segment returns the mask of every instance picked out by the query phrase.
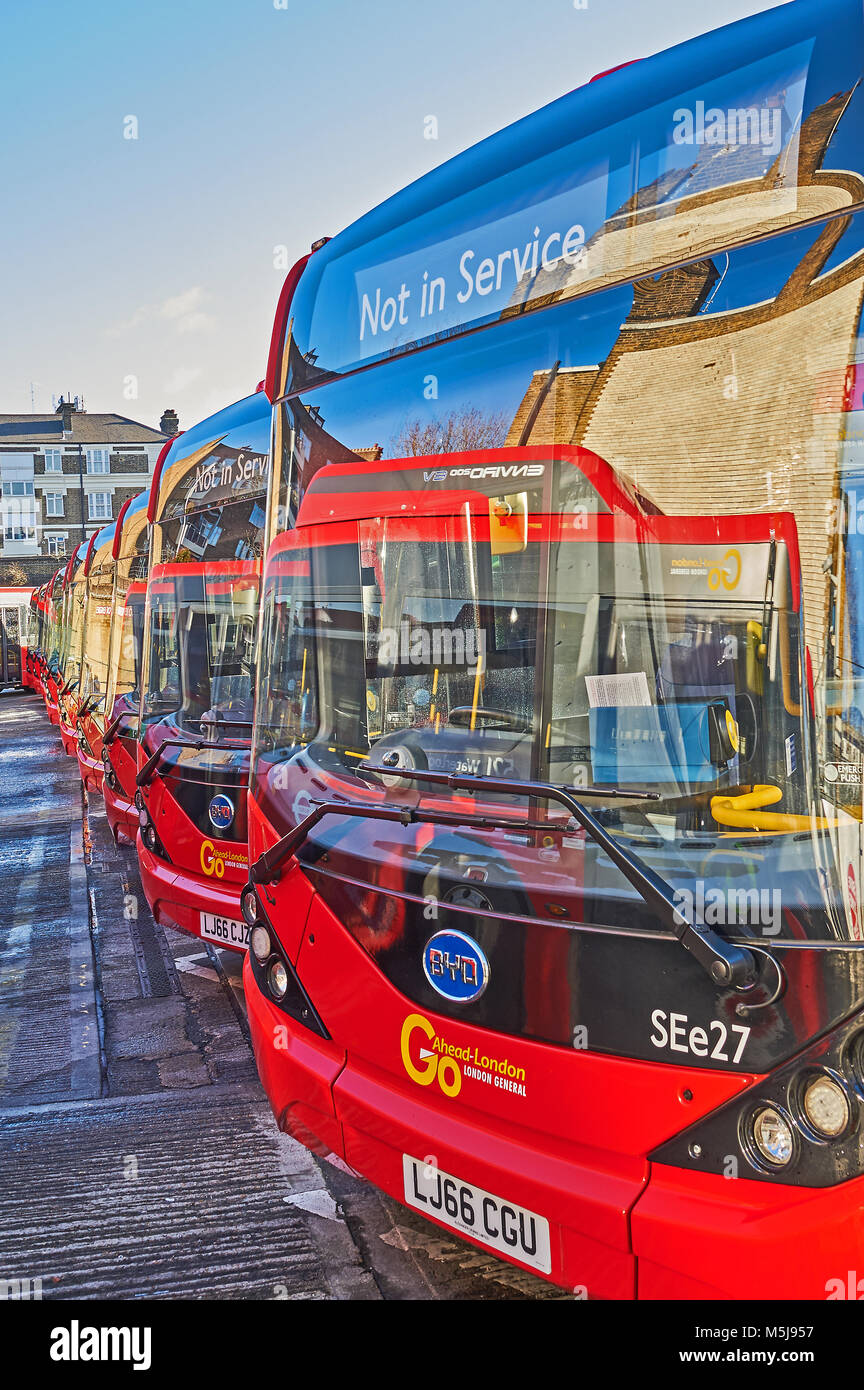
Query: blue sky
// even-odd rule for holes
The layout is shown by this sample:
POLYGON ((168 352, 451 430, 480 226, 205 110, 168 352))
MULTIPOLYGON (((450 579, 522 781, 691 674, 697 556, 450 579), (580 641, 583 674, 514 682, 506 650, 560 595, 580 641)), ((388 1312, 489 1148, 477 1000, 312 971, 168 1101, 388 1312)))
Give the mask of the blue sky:
POLYGON ((252 390, 264 373, 271 322, 284 271, 320 235, 332 234, 405 184, 473 143, 587 80, 594 73, 775 5, 749 0, 586 0, 468 0, 147 0, 143 3, 4 0, 0 16, 3 80, 0 89, 0 176, 4 193, 0 232, 0 287, 5 331, 0 336, 0 411, 28 411, 50 409, 52 394, 82 394, 89 410, 114 410, 154 425, 166 405, 177 409, 184 427, 252 390), (428 116, 437 119, 438 139, 423 138, 428 116))

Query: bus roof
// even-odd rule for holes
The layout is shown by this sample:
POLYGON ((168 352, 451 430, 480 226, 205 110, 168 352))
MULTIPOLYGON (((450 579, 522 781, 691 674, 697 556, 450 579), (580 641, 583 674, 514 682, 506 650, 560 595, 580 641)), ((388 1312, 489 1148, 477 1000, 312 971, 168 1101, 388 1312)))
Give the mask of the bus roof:
POLYGON ((92 536, 88 548, 85 566, 85 574, 89 574, 95 560, 100 563, 112 556, 114 539, 118 524, 118 520, 113 520, 92 536))
POLYGON ((117 520, 112 549, 112 555, 115 560, 123 553, 136 550, 142 528, 146 527, 150 495, 149 488, 127 501, 123 506, 117 520))
POLYGON ((253 393, 208 417, 173 439, 161 452, 151 482, 147 515, 151 524, 162 516, 171 499, 176 499, 176 488, 184 482, 194 490, 196 477, 203 485, 196 490, 209 502, 216 497, 227 466, 237 461, 234 457, 244 449, 268 452, 271 411, 270 403, 264 391, 253 393), (226 456, 224 461, 219 452, 221 446, 226 456))
POLYGON ((797 134, 806 118, 836 119, 835 144, 841 125, 843 169, 864 174, 864 141, 854 139, 861 118, 851 96, 859 80, 864 18, 859 0, 794 0, 621 68, 568 93, 440 166, 385 201, 323 245, 306 263, 293 269, 282 293, 292 295, 290 323, 282 300, 276 326, 281 341, 268 372, 268 392, 287 395, 440 340, 664 269, 826 214, 824 187, 797 147, 797 134), (705 136, 705 110, 776 111, 778 148, 754 140, 737 159, 721 159, 705 136), (770 171, 784 160, 784 182, 797 170, 797 197, 747 198, 763 179, 771 192, 770 171), (709 220, 694 214, 689 201, 709 189, 725 213, 709 220), (701 127, 682 127, 682 111, 701 127))
MULTIPOLYGON (((65 591, 73 576, 79 561, 79 554, 84 548, 86 556, 86 541, 81 541, 76 546, 72 552, 63 571, 62 588, 65 591)), ((82 562, 85 556, 80 556, 82 562)))

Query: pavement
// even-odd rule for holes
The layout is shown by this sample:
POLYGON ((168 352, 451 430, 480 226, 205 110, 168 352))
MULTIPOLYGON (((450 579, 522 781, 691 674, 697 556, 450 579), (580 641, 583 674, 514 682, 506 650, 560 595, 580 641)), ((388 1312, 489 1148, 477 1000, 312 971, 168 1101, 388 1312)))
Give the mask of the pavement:
POLYGON ((277 1129, 256 1073, 246 1022, 239 957, 155 924, 141 889, 134 850, 114 846, 100 798, 84 794, 74 759, 66 757, 36 695, 18 693, 0 698, 0 1154, 0 1297, 411 1300, 557 1299, 568 1294, 439 1230, 338 1165, 318 1159, 277 1129))

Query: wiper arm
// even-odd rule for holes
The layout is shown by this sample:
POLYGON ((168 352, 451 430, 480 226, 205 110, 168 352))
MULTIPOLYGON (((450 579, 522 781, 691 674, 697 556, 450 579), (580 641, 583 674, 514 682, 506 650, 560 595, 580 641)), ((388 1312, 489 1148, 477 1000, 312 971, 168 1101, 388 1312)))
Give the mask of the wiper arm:
POLYGON ((198 752, 205 750, 209 751, 244 752, 248 744, 218 744, 205 739, 190 740, 179 738, 169 738, 161 741, 160 745, 144 764, 136 776, 136 786, 141 787, 150 781, 166 748, 173 747, 192 750, 198 752))
POLYGON ((133 711, 123 711, 118 714, 107 728, 103 737, 103 748, 109 747, 117 735, 123 720, 137 717, 133 711))
POLYGON ((76 727, 80 721, 86 714, 94 712, 104 700, 104 695, 100 696, 87 696, 75 715, 74 720, 76 727))
POLYGON ((527 822, 508 817, 489 816, 482 813, 435 811, 414 807, 358 802, 328 801, 313 803, 314 808, 309 815, 268 850, 261 854, 250 869, 250 879, 253 883, 274 882, 280 877, 281 865, 299 849, 316 825, 327 815, 334 814, 364 819, 384 820, 408 825, 417 823, 456 826, 469 826, 480 829, 504 829, 519 833, 536 830, 548 833, 568 834, 572 828, 569 823, 556 825, 547 821, 539 822, 527 822))
POLYGON ((200 722, 205 723, 209 726, 217 726, 236 727, 252 729, 254 726, 251 721, 243 720, 237 720, 227 719, 219 716, 204 720, 203 716, 200 722))
POLYGON ((187 748, 198 751, 207 746, 205 742, 201 740, 191 742, 183 739, 164 739, 138 772, 136 776, 136 786, 140 788, 149 782, 166 748, 171 747, 187 748))
MULTIPOLYGON (((751 952, 730 944, 708 927, 688 923, 681 915, 672 887, 636 854, 625 850, 580 801, 569 787, 559 784, 512 780, 498 777, 426 772, 394 767, 359 764, 360 770, 401 777, 424 784, 447 786, 455 790, 493 790, 503 794, 520 795, 557 802, 569 810, 575 821, 608 856, 663 924, 667 926, 717 984, 739 988, 752 983, 756 975, 756 966, 751 952)), ((660 799, 658 793, 592 788, 579 788, 579 795, 660 799)))
MULTIPOLYGON (((208 718, 202 717, 198 724, 203 735, 212 729, 215 733, 220 728, 254 729, 254 725, 251 721, 227 719, 220 717, 208 718)), ((251 746, 251 738, 247 739, 243 738, 238 734, 230 734, 226 736, 234 740, 233 746, 242 748, 251 746)), ((215 738, 212 741, 215 746, 221 746, 215 738)))

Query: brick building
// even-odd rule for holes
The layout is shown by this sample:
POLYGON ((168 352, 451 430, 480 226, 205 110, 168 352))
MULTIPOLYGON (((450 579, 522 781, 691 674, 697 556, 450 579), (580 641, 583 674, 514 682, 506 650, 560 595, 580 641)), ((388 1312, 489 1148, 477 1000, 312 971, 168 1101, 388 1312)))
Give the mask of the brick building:
POLYGON ((124 502, 148 486, 156 459, 165 441, 179 430, 176 412, 166 409, 157 429, 116 414, 87 413, 77 401, 61 400, 53 414, 0 414, 0 480, 3 484, 0 505, 0 583, 40 584, 54 572, 62 557, 117 515, 124 502))

